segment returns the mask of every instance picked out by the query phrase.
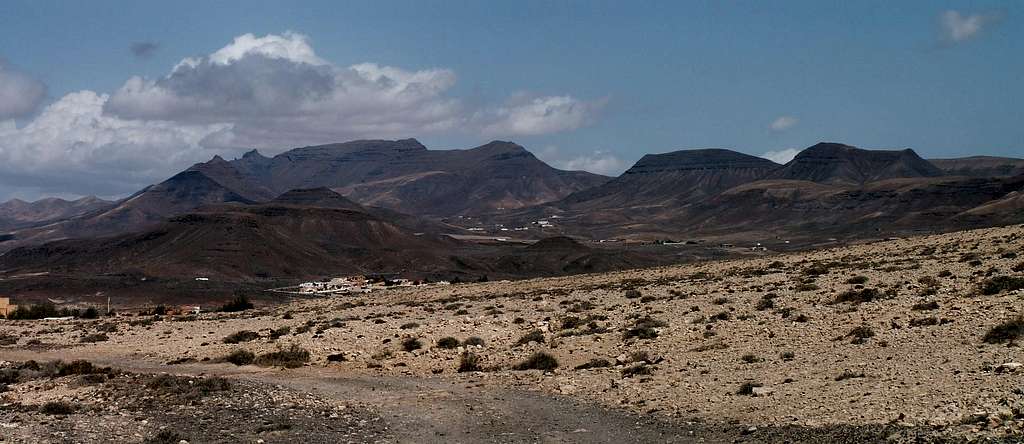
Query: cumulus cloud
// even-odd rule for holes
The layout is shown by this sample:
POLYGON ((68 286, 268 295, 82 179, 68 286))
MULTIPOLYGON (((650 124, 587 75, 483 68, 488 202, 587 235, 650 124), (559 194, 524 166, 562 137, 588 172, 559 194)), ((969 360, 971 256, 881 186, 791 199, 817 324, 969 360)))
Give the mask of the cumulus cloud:
POLYGON ((776 131, 783 131, 788 129, 794 126, 799 122, 798 118, 791 116, 780 116, 771 122, 769 126, 771 130, 776 131))
POLYGON ((785 149, 783 150, 775 151, 771 151, 761 154, 760 157, 767 159, 780 164, 785 164, 794 159, 796 155, 801 151, 797 149, 785 149))
POLYGON ((593 173, 611 176, 618 176, 627 169, 628 165, 613 153, 605 150, 597 150, 581 155, 568 155, 555 146, 547 146, 537 151, 537 157, 555 167, 560 169, 574 171, 587 171, 593 173))
POLYGON ((135 56, 139 58, 148 58, 152 57, 159 48, 159 44, 152 42, 136 42, 131 45, 129 49, 131 53, 135 56))
POLYGON ((0 121, 28 116, 38 108, 46 96, 46 87, 42 82, 16 69, 0 58, 0 121))
POLYGON ((483 111, 478 117, 483 123, 483 132, 488 135, 497 136, 536 135, 577 129, 585 125, 604 104, 605 100, 591 101, 584 101, 568 96, 538 97, 529 97, 525 95, 520 95, 509 100, 505 105, 489 110, 483 111))
POLYGON ((230 44, 206 56, 183 59, 165 76, 158 79, 132 77, 114 93, 105 107, 105 112, 127 119, 154 119, 188 123, 228 123, 232 127, 208 142, 236 146, 249 146, 272 150, 283 147, 369 137, 386 138, 444 132, 467 131, 493 136, 535 135, 576 129, 588 122, 597 105, 567 96, 516 98, 493 108, 469 109, 463 102, 448 94, 456 81, 456 73, 444 68, 413 70, 368 63, 339 67, 319 57, 303 34, 289 33, 259 37, 249 34, 239 36, 230 44))
POLYGON ((940 20, 943 36, 945 41, 950 44, 954 44, 966 41, 976 37, 989 25, 993 24, 999 20, 999 15, 995 14, 964 14, 955 10, 948 10, 943 13, 940 20))
POLYGON ((88 90, 69 94, 44 108, 36 118, 22 128, 18 128, 11 122, 0 126, 0 190, 33 189, 46 194, 87 194, 116 195, 134 191, 166 177, 169 172, 186 167, 195 161, 211 156, 199 143, 206 135, 223 129, 225 125, 183 125, 167 122, 125 120, 103 114, 102 110, 109 97, 88 90))

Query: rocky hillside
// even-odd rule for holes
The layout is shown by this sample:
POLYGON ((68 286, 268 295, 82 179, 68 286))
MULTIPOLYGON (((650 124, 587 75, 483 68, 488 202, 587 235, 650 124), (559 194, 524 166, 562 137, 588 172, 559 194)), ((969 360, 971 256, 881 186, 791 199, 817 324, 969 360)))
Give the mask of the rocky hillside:
POLYGON ((921 178, 943 176, 943 171, 920 157, 912 150, 889 151, 885 150, 866 150, 846 145, 834 143, 819 143, 802 151, 781 169, 769 176, 774 179, 799 180, 838 185, 862 185, 869 182, 898 178, 921 178))

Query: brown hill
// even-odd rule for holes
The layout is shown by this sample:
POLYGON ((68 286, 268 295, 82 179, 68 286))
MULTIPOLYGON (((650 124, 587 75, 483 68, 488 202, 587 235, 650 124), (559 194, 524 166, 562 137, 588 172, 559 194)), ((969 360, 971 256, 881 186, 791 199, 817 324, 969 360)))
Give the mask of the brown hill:
POLYGON ((459 244, 454 239, 433 235, 419 235, 406 228, 375 216, 366 211, 346 208, 306 207, 276 203, 254 205, 219 205, 171 218, 165 223, 145 232, 111 238, 57 241, 38 246, 17 248, 0 257, 0 268, 12 272, 30 272, 43 270, 64 273, 123 273, 127 270, 136 270, 147 276, 174 278, 200 276, 239 281, 280 277, 297 278, 377 272, 397 272, 412 269, 423 272, 449 267, 444 254, 459 244))
POLYGON ((14 199, 0 204, 0 230, 10 230, 48 223, 54 221, 78 216, 112 206, 115 203, 92 196, 70 201, 57 198, 48 198, 30 202, 14 199))
POLYGON ((247 199, 230 190, 198 171, 184 171, 159 184, 148 187, 111 207, 45 225, 12 232, 7 242, 0 242, 0 251, 20 246, 60 239, 109 236, 137 231, 161 223, 168 217, 190 211, 204 205, 232 202, 241 203, 253 203, 247 199))
POLYGON ((429 150, 413 138, 398 141, 368 140, 293 149, 269 159, 253 151, 230 163, 217 159, 192 167, 242 195, 257 200, 298 188, 329 187, 363 205, 374 205, 416 215, 447 216, 523 207, 561 199, 571 193, 605 182, 606 177, 584 172, 561 171, 547 165, 515 143, 495 141, 469 150, 429 150))
POLYGON ((1010 177, 1024 174, 1024 159, 986 156, 973 156, 973 157, 942 159, 932 159, 928 160, 948 175, 978 177, 1010 177))
POLYGON ((677 151, 663 154, 647 154, 622 175, 602 185, 575 193, 555 205, 560 207, 595 209, 605 207, 622 207, 679 204, 698 200, 743 183, 760 179, 781 166, 769 160, 724 149, 702 149, 677 151))
POLYGON ((823 183, 846 185, 859 185, 874 181, 898 178, 935 177, 944 175, 943 171, 920 157, 912 150, 887 151, 883 150, 866 150, 847 145, 835 143, 819 143, 802 151, 781 169, 769 176, 774 179, 801 180, 823 183))

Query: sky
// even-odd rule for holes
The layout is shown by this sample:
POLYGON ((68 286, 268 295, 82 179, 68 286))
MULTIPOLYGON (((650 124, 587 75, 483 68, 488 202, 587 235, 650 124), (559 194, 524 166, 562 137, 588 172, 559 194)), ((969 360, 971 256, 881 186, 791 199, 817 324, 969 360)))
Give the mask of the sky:
POLYGON ((801 149, 823 140, 876 149, 911 148, 928 158, 979 155, 1024 156, 1024 2, 949 1, 667 1, 663 2, 545 1, 429 1, 177 2, 8 0, 0 4, 0 199, 85 196, 122 197, 218 154, 229 159, 254 148, 269 156, 298 146, 373 138, 416 138, 432 149, 470 148, 497 139, 517 142, 554 166, 617 176, 645 154, 700 148, 727 148, 784 162, 801 149))

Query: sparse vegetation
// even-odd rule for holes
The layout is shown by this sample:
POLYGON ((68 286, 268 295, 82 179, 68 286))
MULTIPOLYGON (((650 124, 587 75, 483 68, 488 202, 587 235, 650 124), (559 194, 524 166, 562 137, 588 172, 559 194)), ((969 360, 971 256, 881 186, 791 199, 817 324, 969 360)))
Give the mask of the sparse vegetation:
POLYGON ((993 327, 987 331, 983 338, 983 342, 992 344, 1013 343, 1024 334, 1024 316, 1005 321, 993 327))
POLYGON ((861 275, 857 275, 848 279, 846 282, 848 284, 861 285, 866 283, 869 279, 865 276, 861 275))
POLYGON ((652 318, 648 316, 645 316, 636 320, 633 327, 628 328, 623 335, 624 339, 636 338, 641 339, 652 339, 658 337, 657 329, 669 326, 666 322, 652 318))
POLYGON ((255 308, 254 305, 243 295, 239 295, 227 303, 220 307, 218 311, 223 312, 239 312, 255 308))
POLYGON ((859 304, 873 301, 881 298, 882 294, 877 289, 871 288, 865 288, 863 289, 859 289, 849 290, 841 293, 835 298, 835 303, 846 303, 859 304))
POLYGON ((527 333, 520 337, 516 343, 517 346, 525 345, 531 342, 540 343, 544 343, 545 341, 544 333, 540 329, 536 329, 527 333))
POLYGON ((526 359, 513 367, 513 369, 521 371, 526 370, 539 370, 548 371, 553 370, 559 366, 557 359, 553 356, 544 352, 535 352, 526 359))
POLYGON ((763 387, 763 384, 754 382, 745 382, 740 386, 736 392, 739 395, 753 396, 754 391, 752 390, 755 388, 763 387))
POLYGON ((310 358, 310 353, 296 344, 290 344, 287 348, 283 348, 257 356, 253 362, 256 365, 264 367, 274 367, 295 368, 303 366, 310 358))
POLYGON ((1024 289, 1024 277, 1008 276, 998 276, 986 280, 979 286, 979 292, 983 295, 994 295, 1000 293, 1024 289))
POLYGON ((474 336, 467 338, 464 342, 463 340, 463 345, 469 346, 473 346, 482 347, 485 345, 485 341, 479 337, 474 336))
POLYGON ((459 345, 459 340, 453 337, 443 337, 438 340, 436 344, 438 348, 445 349, 456 349, 459 345))
POLYGON ((846 368, 841 374, 837 375, 834 379, 836 381, 843 381, 849 379, 860 378, 864 378, 865 374, 862 372, 854 372, 846 368))
POLYGON ((466 351, 460 357, 459 365, 456 371, 461 373, 470 372, 481 371, 479 355, 466 351))
POLYGON ((418 338, 414 337, 410 337, 402 340, 401 344, 403 350, 407 352, 411 352, 422 348, 422 342, 418 338))
POLYGON ((247 330, 242 330, 231 334, 223 338, 222 342, 226 344, 235 344, 252 341, 259 338, 259 333, 247 330))
POLYGON ((612 366, 612 362, 606 359, 602 358, 595 358, 575 367, 576 370, 584 370, 598 368, 603 368, 612 366))
POLYGON ((65 401, 49 401, 39 406, 39 412, 48 415, 67 415, 72 414, 77 410, 75 406, 65 401))
POLYGON ((228 355, 221 359, 224 361, 233 364, 237 366, 248 365, 253 363, 255 359, 255 355, 251 352, 243 349, 239 349, 232 352, 228 355))

